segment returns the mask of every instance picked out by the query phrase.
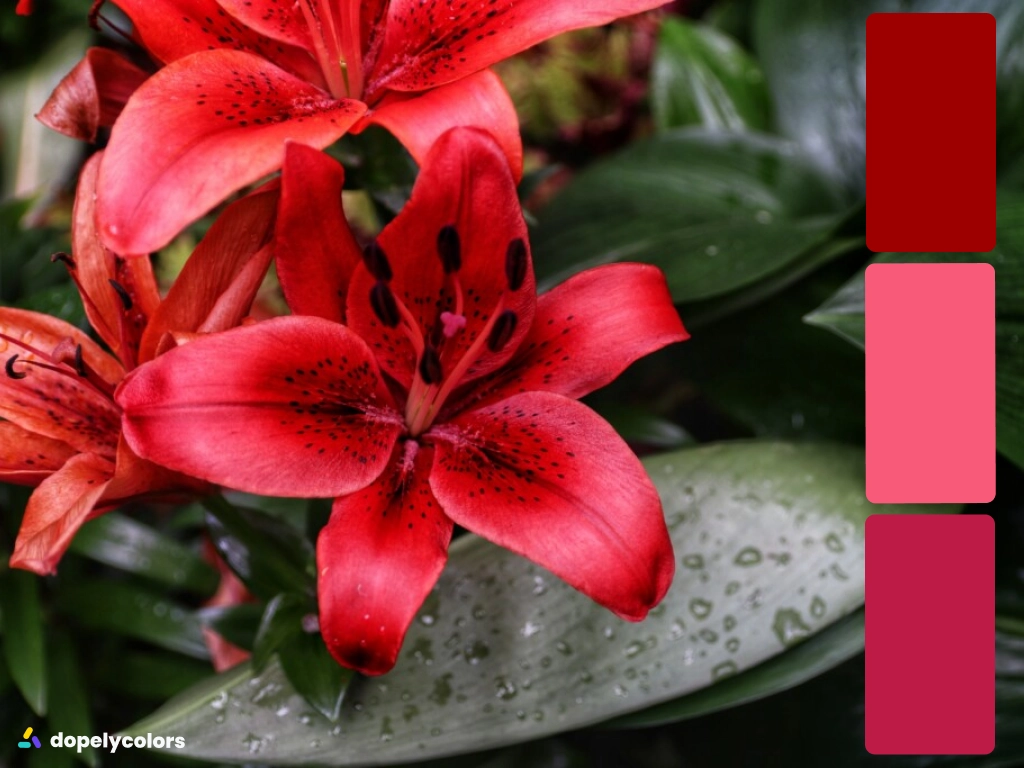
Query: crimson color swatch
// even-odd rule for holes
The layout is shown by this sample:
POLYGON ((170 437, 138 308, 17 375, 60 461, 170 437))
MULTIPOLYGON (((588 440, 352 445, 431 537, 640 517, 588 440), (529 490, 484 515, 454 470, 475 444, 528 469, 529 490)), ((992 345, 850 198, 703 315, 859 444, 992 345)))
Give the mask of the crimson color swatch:
POLYGON ((873 754, 988 754, 995 746, 995 588, 994 583, 995 525, 988 515, 871 515, 866 524, 865 642, 866 646, 865 746, 873 754))
POLYGON ((995 271, 989 263, 950 263, 946 264, 873 264, 867 268, 865 291, 866 410, 866 495, 873 503, 987 503, 995 497, 996 424, 995 419, 995 271))
POLYGON ((875 13, 867 21, 867 87, 866 148, 867 246, 875 252, 987 252, 994 248, 996 239, 996 21, 988 13, 875 13))

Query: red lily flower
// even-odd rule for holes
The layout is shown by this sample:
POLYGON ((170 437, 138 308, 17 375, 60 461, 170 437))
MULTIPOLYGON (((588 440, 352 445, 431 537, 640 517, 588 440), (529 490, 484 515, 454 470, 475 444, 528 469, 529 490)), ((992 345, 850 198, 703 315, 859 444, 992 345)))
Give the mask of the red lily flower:
MULTIPOLYGON (((372 675, 392 668, 409 624, 442 570, 455 522, 536 561, 623 618, 638 621, 664 596, 675 568, 659 496, 635 456, 607 423, 574 399, 608 383, 633 361, 667 344, 687 339, 660 270, 646 265, 617 265, 587 271, 537 299, 524 222, 506 159, 490 137, 472 129, 456 129, 444 135, 426 158, 409 203, 361 256, 350 233, 332 241, 339 252, 334 268, 309 265, 308 280, 296 262, 301 248, 280 253, 282 278, 293 312, 328 316, 289 316, 204 338, 168 353, 129 376, 118 391, 128 441, 143 457, 212 481, 261 494, 338 498, 317 545, 322 636, 338 662, 372 675)), ((289 145, 282 186, 281 226, 286 232, 298 206, 297 190, 326 200, 341 181, 341 167, 312 148, 289 145)), ((337 209, 321 232, 306 233, 310 240, 346 229, 337 209)))
POLYGON ((96 155, 84 167, 77 192, 72 235, 74 259, 61 255, 78 287, 91 325, 114 353, 110 355, 79 329, 58 319, 30 311, 0 307, 0 360, 7 374, 0 377, 0 479, 37 487, 29 501, 9 565, 43 574, 52 573, 78 528, 87 520, 133 499, 203 493, 210 487, 200 480, 162 468, 138 457, 121 438, 121 413, 112 395, 125 373, 174 343, 175 331, 219 331, 240 323, 270 262, 268 223, 273 221, 278 192, 275 187, 256 193, 229 208, 198 247, 165 301, 161 302, 148 258, 121 258, 101 245, 95 226, 95 188, 100 157, 96 155))
POLYGON ((522 154, 516 114, 503 85, 487 67, 565 30, 602 24, 661 5, 663 0, 470 0, 456 4, 447 0, 297 0, 120 0, 118 4, 134 22, 136 36, 163 67, 136 91, 115 124, 101 172, 99 207, 102 235, 108 246, 123 253, 146 253, 164 246, 178 231, 236 190, 280 168, 287 138, 323 149, 350 130, 358 132, 374 122, 393 132, 419 161, 442 133, 454 126, 478 126, 491 132, 507 154, 516 176, 521 172, 522 154))
POLYGON ((16 14, 21 15, 30 15, 32 11, 32 0, 18 0, 16 7, 16 14))

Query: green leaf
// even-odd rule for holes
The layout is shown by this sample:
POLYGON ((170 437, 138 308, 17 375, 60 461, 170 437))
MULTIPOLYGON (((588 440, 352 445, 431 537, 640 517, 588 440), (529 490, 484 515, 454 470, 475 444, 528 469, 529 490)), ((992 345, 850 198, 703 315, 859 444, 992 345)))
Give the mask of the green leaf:
POLYGON ((57 593, 58 603, 65 614, 74 618, 83 626, 103 632, 110 632, 146 641, 163 648, 200 659, 208 659, 208 651, 203 639, 202 626, 195 613, 155 593, 131 583, 108 581, 88 581, 76 583, 63 583, 57 593))
MULTIPOLYGON (((90 735, 94 733, 87 692, 81 674, 75 646, 70 635, 62 630, 51 637, 49 663, 50 674, 49 681, 50 688, 49 693, 50 710, 47 724, 51 732, 62 731, 69 734, 90 735)), ((90 746, 74 753, 88 768, 95 768, 99 762, 95 749, 90 746)))
POLYGON ((47 710, 47 681, 48 673, 44 652, 43 616, 38 591, 38 576, 15 568, 0 572, 0 613, 3 617, 4 634, 3 651, 12 679, 27 703, 36 714, 43 716, 47 710))
POLYGON ((283 594, 277 596, 268 604, 257 634, 254 651, 251 661, 254 670, 261 673, 276 653, 290 685, 312 706, 324 716, 333 721, 337 720, 341 704, 353 675, 351 671, 340 667, 329 654, 318 631, 307 632, 302 620, 309 614, 315 615, 315 605, 300 596, 283 594))
POLYGON ((312 547, 302 534, 292 526, 258 510, 232 506, 222 498, 213 497, 205 501, 208 510, 207 521, 210 536, 224 560, 254 594, 268 600, 282 592, 297 592, 313 594, 315 589, 312 547))
POLYGON ((255 603, 244 603, 236 605, 201 608, 196 614, 203 625, 211 629, 231 643, 246 650, 252 651, 263 613, 263 606, 255 603))
POLYGON ((86 523, 73 538, 70 550, 94 560, 172 587, 186 589, 202 595, 210 595, 216 590, 219 579, 217 572, 195 552, 169 537, 146 525, 113 511, 86 523))
POLYGON ((846 617, 791 649, 743 673, 679 699, 617 719, 607 725, 614 727, 646 727, 684 720, 755 701, 792 688, 818 676, 861 653, 864 647, 864 611, 860 610, 846 617))
POLYGON ((661 130, 699 124, 712 131, 769 130, 770 124, 771 102, 764 77, 757 63, 729 36, 707 25, 693 23, 681 18, 668 17, 662 23, 652 68, 651 85, 651 104, 656 126, 661 130))
POLYGON ((132 733, 171 732, 185 736, 188 756, 212 760, 257 760, 282 765, 364 763, 370 754, 377 763, 413 761, 496 747, 581 727, 677 698, 752 668, 856 610, 863 599, 863 522, 870 513, 953 511, 942 507, 870 505, 864 497, 863 451, 834 445, 748 442, 713 445, 647 459, 645 463, 661 493, 678 560, 675 583, 661 606, 644 623, 625 623, 532 563, 470 535, 452 545, 449 564, 407 635, 396 669, 383 678, 353 680, 337 725, 316 714, 294 690, 275 661, 257 676, 246 664, 178 698, 130 729, 132 733))
POLYGON ((865 175, 865 26, 868 15, 877 12, 985 12, 996 16, 999 32, 997 39, 997 155, 1003 168, 1020 159, 1024 143, 1019 127, 1024 115, 1024 69, 1018 52, 1024 39, 1024 7, 1016 0, 861 0, 857 2, 838 2, 834 0, 762 0, 756 4, 754 23, 754 47, 774 98, 777 131, 808 149, 823 172, 847 189, 851 201, 863 195, 865 175))
POLYGON ((96 684, 104 689, 131 699, 163 702, 189 688, 212 676, 213 672, 209 662, 201 662, 175 654, 155 651, 131 651, 117 645, 113 652, 101 654, 98 659, 90 660, 90 671, 96 684))
MULTIPOLYGON (((897 253, 879 254, 872 263, 925 263, 976 262, 992 264, 996 269, 997 445, 999 451, 1024 468, 1024 196, 1001 190, 997 210, 997 246, 990 253, 897 253)), ((806 323, 829 330, 860 348, 864 348, 864 272, 855 276, 827 301, 804 317, 806 323)))
POLYGON ((289 684, 298 693, 324 717, 333 722, 338 720, 344 698, 354 675, 353 671, 339 666, 330 654, 319 632, 300 632, 287 638, 277 651, 278 660, 289 684))
POLYGON ((609 422, 620 436, 629 443, 666 449, 678 448, 696 442, 687 432, 675 423, 656 415, 641 407, 616 403, 594 404, 595 408, 605 420, 609 422))
POLYGON ((316 609, 305 599, 295 594, 283 594, 275 597, 267 605, 257 632, 251 661, 255 672, 261 672, 274 654, 289 638, 303 631, 302 620, 305 615, 316 609))
POLYGON ((688 329, 693 330, 718 321, 728 316, 753 306, 772 297, 818 269, 842 256, 864 248, 864 237, 857 236, 831 239, 809 249, 781 269, 751 285, 720 297, 684 305, 680 311, 688 329))
POLYGON ((801 318, 835 291, 855 268, 843 263, 828 266, 788 290, 755 307, 736 314, 694 333, 693 339, 666 352, 671 359, 667 365, 697 385, 704 396, 723 414, 756 436, 806 440, 825 439, 864 444, 864 355, 829 335, 808 327, 801 318))
POLYGON ((841 218, 842 207, 833 189, 810 167, 794 144, 766 135, 710 133, 701 129, 678 129, 639 143, 586 169, 541 211, 538 227, 532 238, 536 266, 546 288, 588 267, 619 261, 640 261, 655 264, 665 272, 674 300, 688 302, 719 296, 753 284, 778 271, 824 241, 841 218))

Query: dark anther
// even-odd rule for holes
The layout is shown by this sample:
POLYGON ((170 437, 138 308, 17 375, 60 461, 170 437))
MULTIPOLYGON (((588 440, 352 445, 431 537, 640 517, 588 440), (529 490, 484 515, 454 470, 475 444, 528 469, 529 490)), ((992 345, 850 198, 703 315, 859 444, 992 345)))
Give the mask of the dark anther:
POLYGON ((426 384, 431 385, 439 384, 443 377, 443 372, 439 355, 435 349, 428 344, 424 349, 420 362, 419 367, 420 376, 426 384))
POLYGON ((14 366, 20 355, 12 355, 6 362, 5 367, 6 375, 12 379, 21 379, 25 378, 27 374, 23 372, 18 372, 14 370, 14 366))
POLYGON ((511 310, 505 310, 497 318, 491 330, 487 340, 488 348, 493 352, 498 352, 504 348, 510 340, 516 328, 518 320, 517 314, 511 310))
POLYGON ((372 288, 370 294, 370 302, 372 310, 377 317, 386 327, 393 328, 397 326, 400 318, 396 300, 391 290, 383 280, 379 280, 372 288))
POLYGON ((58 261, 63 262, 69 269, 73 269, 77 266, 71 256, 63 252, 58 252, 51 255, 51 263, 55 263, 58 261))
POLYGON ((388 259, 385 253, 376 240, 372 240, 365 248, 363 252, 363 261, 372 276, 379 281, 390 281, 393 276, 392 270, 388 259))
POLYGON ((86 376, 86 370, 84 365, 82 344, 78 344, 76 348, 74 356, 74 367, 79 376, 84 377, 86 376))
POLYGON ((132 299, 126 289, 119 283, 112 279, 107 280, 117 293, 126 311, 132 309, 133 305, 132 299))
POLYGON ((523 284, 526 278, 528 263, 526 246, 523 239, 517 238, 510 243, 507 249, 505 269, 510 291, 517 291, 523 284))
POLYGON ((461 244, 460 237, 454 226, 446 225, 440 230, 437 240, 437 248, 445 274, 450 274, 461 269, 461 244))

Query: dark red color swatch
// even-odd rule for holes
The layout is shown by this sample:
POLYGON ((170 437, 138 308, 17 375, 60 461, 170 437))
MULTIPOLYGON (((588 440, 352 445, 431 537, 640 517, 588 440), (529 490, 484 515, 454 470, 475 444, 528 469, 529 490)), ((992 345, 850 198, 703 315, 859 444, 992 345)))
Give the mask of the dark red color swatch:
POLYGON ((996 20, 988 13, 875 13, 867 20, 867 109, 866 148, 867 246, 875 252, 986 252, 995 248, 996 232, 996 20))
POLYGON ((988 754, 995 745, 995 647, 994 522, 988 515, 872 515, 866 523, 866 641, 865 748, 873 754, 988 754))

